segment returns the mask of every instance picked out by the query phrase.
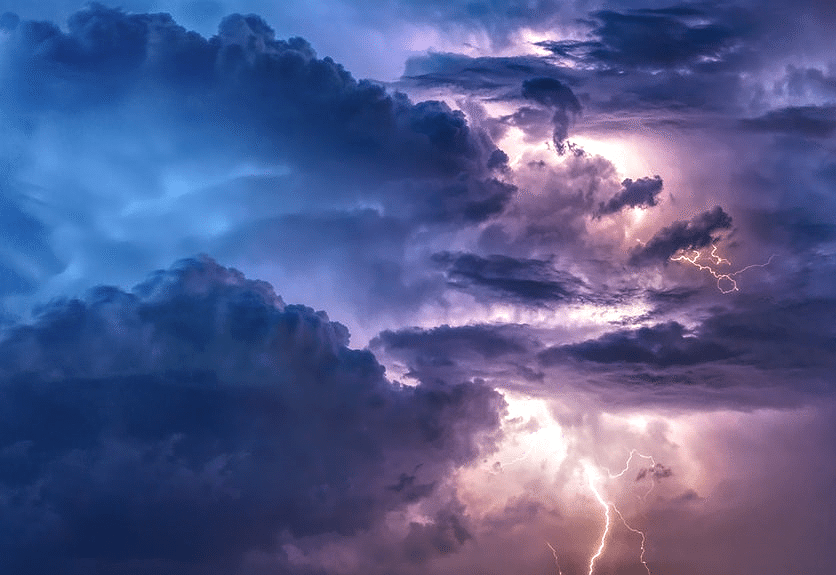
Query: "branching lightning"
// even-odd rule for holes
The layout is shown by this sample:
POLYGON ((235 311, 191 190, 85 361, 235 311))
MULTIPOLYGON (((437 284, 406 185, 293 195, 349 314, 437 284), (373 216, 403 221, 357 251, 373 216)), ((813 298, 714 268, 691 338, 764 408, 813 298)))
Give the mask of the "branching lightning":
POLYGON ((715 245, 707 256, 703 256, 701 251, 693 249, 690 257, 684 253, 676 257, 670 257, 671 261, 687 262, 695 266, 701 271, 706 271, 717 280, 717 287, 721 293, 726 294, 739 290, 737 283, 734 277, 752 268, 764 267, 769 266, 776 254, 771 255, 766 263, 758 264, 752 264, 734 272, 728 273, 721 273, 712 266, 731 265, 730 261, 716 254, 717 246, 715 245), (709 264, 707 265, 699 262, 708 258, 709 264), (727 282, 727 289, 724 289, 722 282, 727 282))
MULTIPOLYGON (((612 525, 612 511, 616 514, 627 530, 641 537, 639 560, 649 575, 652 575, 645 558, 647 537, 645 532, 630 525, 622 513, 614 503, 605 499, 596 484, 597 473, 587 464, 585 471, 590 490, 599 504, 604 509, 604 527, 598 547, 589 562, 588 575, 594 575, 596 562, 605 553, 607 541, 612 525)), ((655 485, 657 477, 666 477, 671 471, 657 463, 652 456, 640 454, 635 448, 630 453, 623 469, 619 472, 614 474, 608 469, 604 468, 610 479, 622 477, 629 470, 632 460, 636 456, 650 461, 651 466, 640 470, 637 480, 649 475, 651 480, 651 486, 642 500, 647 497, 655 485)))
POLYGON ((638 456, 651 462, 651 467, 642 470, 641 477, 642 477, 648 474, 651 480, 651 484, 647 491, 644 495, 639 497, 639 501, 644 501, 650 494, 653 490, 656 484, 655 478, 656 476, 656 471, 659 467, 653 456, 640 454, 637 450, 632 449, 626 462, 624 468, 619 473, 613 474, 608 468, 604 468, 607 472, 610 479, 620 478, 627 472, 634 456, 638 456))

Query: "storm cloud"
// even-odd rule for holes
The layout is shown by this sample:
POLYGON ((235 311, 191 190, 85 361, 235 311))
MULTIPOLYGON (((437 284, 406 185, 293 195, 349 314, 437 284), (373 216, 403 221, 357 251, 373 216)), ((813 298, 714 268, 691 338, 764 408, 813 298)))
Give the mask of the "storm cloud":
POLYGON ((652 207, 658 204, 657 196, 662 191, 663 183, 659 175, 652 178, 640 178, 635 181, 629 178, 622 181, 622 190, 606 202, 599 203, 598 213, 602 215, 615 213, 626 207, 652 207))
POLYGON ((679 220, 655 233, 651 239, 644 245, 634 250, 629 261, 634 265, 657 262, 666 262, 678 251, 684 249, 700 249, 709 245, 716 239, 715 232, 730 229, 732 225, 732 218, 721 207, 717 206, 711 210, 702 213, 687 221, 679 220))
POLYGON ((581 104, 568 86, 553 78, 543 77, 523 81, 522 94, 524 98, 532 100, 555 111, 552 120, 554 128, 552 140, 558 153, 563 154, 565 150, 564 142, 568 135, 568 130, 572 116, 579 114, 581 110, 581 104))
POLYGON ((596 340, 592 340, 542 351, 539 358, 546 364, 552 363, 564 353, 583 360, 599 363, 636 363, 649 364, 657 366, 688 365, 725 359, 734 356, 735 352, 715 341, 707 340, 688 333, 683 326, 675 322, 640 328, 640 329, 615 332, 607 334, 596 340))
POLYGON ((476 254, 441 252, 433 255, 433 261, 445 268, 449 284, 458 288, 476 293, 485 292, 492 294, 499 298, 529 305, 543 305, 577 298, 583 292, 584 284, 582 280, 567 273, 556 269, 549 261, 530 259, 518 259, 500 255, 494 255, 483 257, 476 254))
POLYGON ((20 574, 185 575, 424 575, 536 573, 787 574, 831 575, 833 555, 834 404, 836 266, 834 8, 817 0, 660 3, 632 0, 618 2, 345 0, 128 0, 82 7, 75 0, 7 1, 0 16, 0 444, 0 571, 20 574))
POLYGON ((267 547, 283 529, 297 536, 331 533, 351 534, 373 526, 388 511, 429 495, 446 470, 475 456, 496 428, 503 403, 497 392, 477 383, 438 382, 403 388, 384 379, 384 369, 369 352, 348 349, 348 329, 309 308, 284 304, 270 286, 204 259, 182 261, 169 270, 157 272, 129 293, 110 287, 95 288, 84 299, 57 301, 40 310, 33 324, 7 327, 0 345, 3 409, 0 439, 3 449, 2 494, 3 519, 0 523, 4 568, 19 573, 86 572, 91 560, 109 571, 142 572, 151 561, 166 573, 180 565, 184 573, 235 565, 247 550, 267 547), (401 479, 416 469, 421 491, 401 479))

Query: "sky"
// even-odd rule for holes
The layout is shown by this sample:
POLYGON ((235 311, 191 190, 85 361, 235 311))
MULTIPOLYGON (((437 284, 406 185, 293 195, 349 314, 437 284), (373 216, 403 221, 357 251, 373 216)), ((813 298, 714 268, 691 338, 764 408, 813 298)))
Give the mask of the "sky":
POLYGON ((17 574, 190 575, 746 575, 832 575, 836 561, 836 63, 836 4, 823 0, 638 1, 560 0, 133 0, 87 4, 72 0, 2 0, 0 9, 0 572, 17 574))

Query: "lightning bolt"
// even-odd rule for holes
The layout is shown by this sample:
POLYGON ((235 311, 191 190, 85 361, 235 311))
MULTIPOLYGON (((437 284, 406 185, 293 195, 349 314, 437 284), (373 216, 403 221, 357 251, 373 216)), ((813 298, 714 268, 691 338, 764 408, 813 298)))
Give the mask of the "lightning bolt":
POLYGON ((624 525, 628 530, 641 536, 640 554, 639 559, 649 575, 651 575, 651 572, 645 560, 646 546, 646 534, 642 531, 635 528, 628 524, 622 514, 615 505, 612 505, 613 510, 616 512, 624 525))
POLYGON ((636 449, 632 449, 623 469, 618 474, 613 474, 608 468, 604 468, 607 472, 610 479, 613 479, 621 477, 627 472, 634 456, 637 455, 642 458, 650 461, 651 467, 647 469, 651 482, 651 486, 644 495, 639 497, 639 501, 643 501, 648 497, 655 487, 656 483, 653 471, 656 468, 657 464, 653 456, 640 454, 636 449))
POLYGON ((546 541, 546 545, 548 546, 551 551, 554 558, 555 566, 556 566, 558 575, 563 575, 562 572, 561 568, 559 564, 557 551, 556 550, 550 542, 546 541))
POLYGON ((608 468, 604 468, 608 474, 611 479, 622 477, 628 470, 634 456, 637 455, 642 458, 650 460, 651 464, 655 467, 656 463, 653 457, 649 455, 644 455, 640 453, 634 448, 630 453, 623 470, 616 474, 612 474, 608 468))
MULTIPOLYGON (((773 253, 766 262, 761 264, 752 264, 731 273, 721 273, 715 269, 710 265, 704 265, 698 261, 704 258, 700 250, 693 250, 690 257, 683 253, 676 257, 670 257, 671 261, 687 262, 698 268, 701 271, 706 271, 717 280, 717 288, 721 293, 726 294, 739 290, 737 283, 734 277, 752 268, 765 267, 769 265, 775 256, 773 253), (727 281, 731 287, 724 289, 721 282, 727 281)), ((706 256, 716 267, 723 264, 731 265, 730 261, 716 254, 717 247, 715 244, 712 248, 711 253, 706 256)))
MULTIPOLYGON (((596 485, 595 475, 590 465, 585 465, 585 471, 590 490, 599 504, 604 510, 604 528, 597 548, 589 563, 588 575, 594 575, 596 561, 605 553, 608 536, 611 530, 612 516, 611 512, 615 513, 627 530, 641 537, 639 560, 649 575, 652 575, 645 558, 647 537, 645 532, 630 525, 616 505, 612 502, 605 499, 596 485)), ((651 487, 644 496, 646 498, 656 484, 654 472, 658 465, 653 457, 649 455, 644 455, 633 449, 630 453, 623 469, 619 472, 614 474, 608 468, 603 468, 611 479, 622 477, 629 469, 634 456, 649 460, 652 466, 646 469, 651 479, 651 487)))
POLYGON ((593 482, 592 474, 588 466, 586 472, 590 489, 599 503, 604 510, 605 525, 598 548, 594 555, 590 558, 588 575, 593 575, 596 561, 604 552, 606 545, 606 540, 609 533, 611 524, 610 505, 602 496, 593 482))

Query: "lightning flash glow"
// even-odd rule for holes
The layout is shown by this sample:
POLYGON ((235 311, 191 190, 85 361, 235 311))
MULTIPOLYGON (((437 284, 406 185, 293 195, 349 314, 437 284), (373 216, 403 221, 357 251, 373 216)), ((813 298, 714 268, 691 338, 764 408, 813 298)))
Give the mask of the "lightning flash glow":
POLYGON ((701 271, 706 271, 717 280, 717 287, 721 293, 726 294, 739 290, 737 283, 734 277, 752 268, 765 267, 769 265, 775 256, 773 253, 766 262, 761 264, 752 264, 734 272, 728 273, 722 273, 716 268, 722 265, 732 265, 729 260, 716 254, 717 246, 715 245, 707 256, 703 256, 701 250, 692 250, 690 258, 687 254, 683 253, 675 257, 670 257, 671 261, 687 262, 698 268, 701 271), (707 260, 708 263, 700 263, 700 260, 707 260))

